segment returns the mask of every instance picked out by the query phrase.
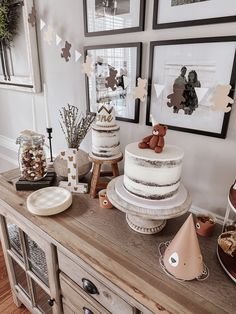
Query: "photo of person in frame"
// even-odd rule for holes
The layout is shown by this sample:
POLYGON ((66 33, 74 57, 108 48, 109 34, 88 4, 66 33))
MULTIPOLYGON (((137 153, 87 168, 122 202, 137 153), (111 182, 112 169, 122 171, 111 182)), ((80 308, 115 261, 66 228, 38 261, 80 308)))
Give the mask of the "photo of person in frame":
POLYGON ((119 15, 126 14, 130 13, 130 0, 95 0, 95 4, 96 18, 99 18, 107 16, 115 16, 119 15))
MULTIPOLYGON (((188 71, 186 66, 183 66, 181 69, 180 75, 176 78, 173 85, 173 90, 175 94, 179 96, 175 99, 178 99, 178 97, 183 96, 185 100, 180 104, 176 107, 174 103, 173 105, 173 113, 179 113, 179 109, 183 109, 185 115, 190 115, 195 111, 198 106, 198 99, 197 94, 195 90, 195 88, 200 88, 201 84, 198 78, 197 72, 195 70, 191 70, 188 74, 187 79, 186 77, 187 71, 188 71), (179 93, 180 90, 182 95, 179 95, 179 93)), ((167 103, 167 107, 171 107, 170 103, 167 103)))
POLYGON ((176 6, 195 3, 206 1, 210 1, 208 0, 172 0, 171 2, 171 6, 176 6))

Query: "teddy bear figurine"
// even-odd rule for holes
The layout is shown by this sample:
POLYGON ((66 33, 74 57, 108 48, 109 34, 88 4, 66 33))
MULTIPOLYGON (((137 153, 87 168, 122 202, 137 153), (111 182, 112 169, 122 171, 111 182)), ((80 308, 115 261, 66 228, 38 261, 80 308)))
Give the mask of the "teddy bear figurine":
POLYGON ((153 150, 157 153, 161 153, 163 150, 165 144, 164 140, 164 136, 166 135, 167 130, 167 126, 163 126, 159 124, 157 124, 153 126, 153 128, 152 135, 143 138, 142 142, 139 143, 139 148, 144 149, 149 148, 153 150))

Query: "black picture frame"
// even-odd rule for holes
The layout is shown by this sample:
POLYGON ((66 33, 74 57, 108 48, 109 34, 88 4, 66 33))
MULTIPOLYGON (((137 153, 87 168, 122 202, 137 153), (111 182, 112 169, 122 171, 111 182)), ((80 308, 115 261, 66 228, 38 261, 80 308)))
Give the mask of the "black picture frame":
MULTIPOLYGON (((154 57, 154 50, 156 46, 164 46, 164 45, 168 46, 186 44, 210 43, 225 42, 236 42, 236 36, 222 36, 224 37, 198 38, 183 39, 160 41, 154 41, 150 42, 150 51, 149 64, 148 87, 147 103, 146 118, 146 125, 151 126, 150 120, 151 108, 151 98, 153 86, 152 82, 154 57)), ((225 139, 227 134, 228 127, 230 116, 231 111, 224 114, 223 122, 220 133, 211 132, 200 130, 193 129, 180 127, 166 124, 169 129, 188 133, 192 133, 207 136, 225 139)), ((235 48, 233 65, 231 75, 230 81, 229 83, 232 87, 229 94, 229 97, 234 98, 235 85, 236 81, 236 50, 235 48)))
MULTIPOLYGON (((141 42, 138 42, 134 43, 125 43, 100 45, 86 46, 84 48, 84 60, 86 60, 86 56, 88 55, 88 51, 92 50, 101 49, 123 48, 136 48, 137 50, 136 71, 136 80, 135 85, 137 84, 137 80, 141 75, 142 50, 142 44, 141 42)), ((134 102, 135 106, 134 111, 134 117, 133 119, 116 116, 116 120, 133 123, 139 123, 140 111, 140 100, 135 98, 134 102)), ((91 112, 90 104, 89 87, 89 79, 87 75, 85 77, 86 94, 87 110, 87 111, 91 112)))
POLYGON ((170 28, 187 27, 192 26, 207 25, 212 24, 225 23, 236 22, 236 15, 232 16, 227 16, 212 18, 207 18, 194 20, 184 21, 175 22, 163 23, 158 23, 157 20, 159 9, 159 1, 161 0, 154 0, 153 19, 153 29, 163 29, 170 28))
POLYGON ((119 29, 113 30, 99 31, 89 32, 88 27, 87 0, 83 0, 83 5, 84 25, 84 33, 85 37, 99 36, 110 35, 126 33, 135 32, 139 32, 144 31, 145 25, 145 16, 146 0, 140 0, 140 8, 139 13, 140 11, 139 20, 139 25, 135 26, 137 27, 132 27, 119 29))

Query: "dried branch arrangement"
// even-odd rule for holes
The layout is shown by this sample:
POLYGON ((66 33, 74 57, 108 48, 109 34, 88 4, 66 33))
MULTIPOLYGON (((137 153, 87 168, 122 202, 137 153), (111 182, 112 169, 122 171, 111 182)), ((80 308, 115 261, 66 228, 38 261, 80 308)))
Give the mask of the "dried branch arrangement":
POLYGON ((91 125, 95 119, 96 115, 95 113, 90 113, 92 112, 87 113, 85 117, 80 113, 78 108, 72 105, 67 104, 67 107, 63 107, 59 111, 61 119, 60 124, 62 130, 65 136, 67 142, 68 148, 74 148, 78 149, 81 143, 85 137, 89 130, 91 125))

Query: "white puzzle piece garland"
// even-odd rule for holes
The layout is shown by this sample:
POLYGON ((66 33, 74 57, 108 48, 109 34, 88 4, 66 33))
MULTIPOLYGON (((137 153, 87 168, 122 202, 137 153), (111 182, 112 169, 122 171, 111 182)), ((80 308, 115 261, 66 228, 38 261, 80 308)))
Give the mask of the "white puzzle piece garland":
POLYGON ((147 79, 138 78, 138 83, 137 87, 134 88, 134 90, 133 95, 135 99, 139 99, 143 102, 145 101, 147 94, 147 79))
POLYGON ((75 149, 68 149, 67 151, 63 152, 61 152, 61 155, 62 159, 67 161, 68 171, 68 181, 61 181, 59 185, 60 186, 67 189, 68 190, 75 193, 87 193, 88 191, 88 184, 78 182, 78 176, 77 157, 77 150, 75 149))
POLYGON ((231 106, 234 102, 234 100, 228 96, 230 91, 232 87, 229 85, 218 85, 216 88, 213 96, 212 99, 213 104, 212 109, 215 111, 230 112, 232 107, 227 105, 231 104, 231 106))
POLYGON ((92 57, 91 57, 87 55, 86 58, 86 60, 84 64, 83 62, 82 69, 82 73, 83 73, 90 77, 94 72, 93 63, 92 57))

